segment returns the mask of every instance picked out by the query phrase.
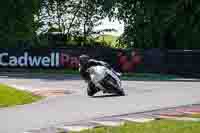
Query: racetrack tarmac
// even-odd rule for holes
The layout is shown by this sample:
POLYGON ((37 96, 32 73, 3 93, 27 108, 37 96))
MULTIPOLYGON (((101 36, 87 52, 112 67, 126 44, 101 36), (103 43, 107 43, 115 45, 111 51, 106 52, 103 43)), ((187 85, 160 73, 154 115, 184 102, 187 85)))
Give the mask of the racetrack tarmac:
POLYGON ((182 82, 156 81, 123 81, 123 86, 127 95, 122 97, 112 96, 103 96, 99 92, 96 97, 92 98, 87 96, 85 88, 86 86, 84 82, 78 78, 64 77, 60 78, 36 77, 25 77, 27 78, 19 77, 0 77, 0 83, 8 84, 8 85, 27 90, 31 91, 38 90, 52 90, 57 89, 69 91, 73 93, 61 96, 49 97, 41 101, 32 104, 14 107, 4 108, 0 108, 0 133, 21 133, 28 130, 48 127, 64 123, 68 123, 100 117, 123 114, 140 112, 147 111, 169 107, 173 107, 183 105, 200 103, 200 82, 182 82))

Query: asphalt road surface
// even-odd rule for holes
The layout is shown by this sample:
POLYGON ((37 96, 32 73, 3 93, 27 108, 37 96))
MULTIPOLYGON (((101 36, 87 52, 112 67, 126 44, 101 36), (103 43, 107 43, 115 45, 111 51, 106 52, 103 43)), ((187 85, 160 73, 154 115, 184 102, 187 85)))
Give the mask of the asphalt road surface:
POLYGON ((125 89, 127 95, 122 97, 110 96, 103 96, 99 92, 95 98, 91 98, 86 95, 86 90, 84 89, 86 86, 84 82, 78 78, 74 77, 54 77, 50 78, 46 77, 41 78, 35 77, 30 78, 12 77, 6 77, 1 76, 0 79, 0 83, 7 84, 18 88, 32 91, 35 90, 44 90, 46 89, 51 90, 58 89, 72 92, 71 94, 63 95, 64 96, 49 97, 41 101, 32 104, 8 108, 0 108, 0 133, 21 133, 28 130, 47 127, 64 123, 76 122, 76 121, 99 117, 138 112, 146 111, 168 107, 173 107, 181 105, 193 104, 200 103, 200 82, 172 82, 136 81, 124 81, 122 82, 125 89))

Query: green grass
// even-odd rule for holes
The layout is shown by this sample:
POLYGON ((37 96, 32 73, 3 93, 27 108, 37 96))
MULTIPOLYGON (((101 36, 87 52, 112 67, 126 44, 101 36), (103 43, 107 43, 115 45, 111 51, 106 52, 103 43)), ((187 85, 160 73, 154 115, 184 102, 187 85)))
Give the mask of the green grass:
POLYGON ((0 84, 0 107, 6 107, 18 105, 26 104, 34 102, 40 99, 41 99, 41 97, 32 95, 31 93, 25 91, 21 91, 14 88, 10 87, 6 85, 0 84))
POLYGON ((78 69, 77 70, 67 69, 49 69, 35 68, 29 69, 23 68, 25 69, 21 68, 17 68, 13 69, 5 69, 4 71, 12 73, 13 72, 19 73, 23 73, 38 74, 79 74, 78 69))
POLYGON ((158 120, 156 121, 155 121, 147 123, 126 123, 125 125, 118 127, 103 127, 90 130, 86 130, 79 133, 199 133, 200 129, 200 123, 198 122, 186 122, 182 121, 164 120, 158 120))
MULTIPOLYGON (((123 73, 122 75, 122 79, 125 80, 148 80, 146 81, 151 80, 162 80, 160 81, 169 80, 173 80, 179 78, 179 76, 173 75, 162 74, 150 73, 123 73)), ((80 75, 80 74, 78 70, 66 69, 42 69, 36 68, 38 69, 34 68, 36 69, 13 69, 8 71, 11 72, 18 72, 34 74, 38 75, 39 74, 43 75, 48 74, 52 74, 65 75, 63 74, 70 75, 80 75)))
POLYGON ((29 72, 33 73, 48 74, 79 74, 78 70, 66 69, 29 69, 28 73, 29 72))
POLYGON ((100 36, 97 40, 97 42, 103 42, 103 41, 107 43, 109 46, 114 47, 116 46, 117 40, 119 37, 118 36, 108 35, 104 35, 100 36))
POLYGON ((187 117, 196 118, 200 118, 200 113, 196 114, 186 115, 187 117))
MULTIPOLYGON (((160 81, 165 80, 172 80, 178 78, 178 76, 174 75, 157 74, 153 73, 123 73, 122 75, 122 79, 125 80, 162 80, 160 81)), ((29 71, 32 73, 41 74, 65 74, 80 75, 78 71, 78 70, 62 69, 45 69, 47 70, 43 69, 34 69, 29 71)))
POLYGON ((140 80, 173 80, 179 77, 175 75, 160 74, 152 73, 124 73, 122 79, 127 80, 125 79, 140 80))

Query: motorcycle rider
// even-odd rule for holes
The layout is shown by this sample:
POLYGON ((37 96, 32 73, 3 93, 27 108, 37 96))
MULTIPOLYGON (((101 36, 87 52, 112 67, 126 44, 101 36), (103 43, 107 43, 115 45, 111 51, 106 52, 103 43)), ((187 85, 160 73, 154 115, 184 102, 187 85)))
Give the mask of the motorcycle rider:
MULTIPOLYGON (((87 91, 89 96, 92 96, 99 91, 100 91, 99 89, 95 87, 95 85, 91 82, 90 75, 87 71, 87 69, 93 66, 97 66, 99 65, 107 67, 107 68, 112 70, 113 71, 110 65, 107 63, 103 61, 99 61, 94 59, 92 59, 87 55, 81 55, 79 58, 80 63, 79 66, 79 71, 81 76, 88 84, 87 91)), ((116 72, 115 72, 119 77, 120 75, 120 74, 116 72)))

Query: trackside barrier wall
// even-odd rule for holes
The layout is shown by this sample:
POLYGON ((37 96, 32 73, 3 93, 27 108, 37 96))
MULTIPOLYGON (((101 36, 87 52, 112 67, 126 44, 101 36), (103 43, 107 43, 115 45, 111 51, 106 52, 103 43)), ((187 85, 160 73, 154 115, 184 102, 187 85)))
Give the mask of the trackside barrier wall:
POLYGON ((0 49, 0 68, 8 68, 11 70, 14 68, 26 68, 31 69, 29 68, 60 69, 72 69, 77 70, 79 62, 79 55, 84 54, 90 55, 92 57, 98 59, 103 60, 109 63, 116 69, 119 71, 128 72, 140 72, 163 73, 179 74, 192 75, 200 75, 200 50, 171 50, 149 49, 147 50, 129 49, 124 50, 120 49, 114 49, 102 47, 98 47, 92 48, 88 47, 69 47, 71 48, 47 49, 0 49))

